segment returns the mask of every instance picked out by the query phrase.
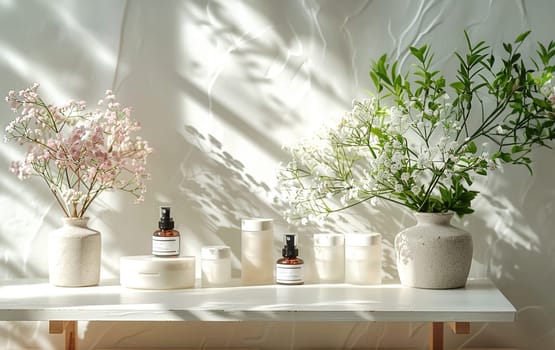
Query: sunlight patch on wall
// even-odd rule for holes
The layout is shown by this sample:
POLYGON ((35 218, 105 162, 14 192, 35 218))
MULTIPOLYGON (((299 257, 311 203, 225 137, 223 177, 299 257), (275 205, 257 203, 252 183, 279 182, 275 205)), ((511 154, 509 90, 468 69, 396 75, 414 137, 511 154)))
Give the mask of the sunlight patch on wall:
POLYGON ((275 169, 286 154, 280 149, 282 145, 289 143, 320 125, 322 119, 330 116, 330 103, 340 112, 348 102, 339 98, 337 92, 343 90, 338 86, 344 81, 335 74, 326 78, 318 73, 325 64, 327 72, 339 72, 347 70, 342 61, 326 49, 325 40, 314 38, 318 25, 318 18, 309 19, 312 30, 308 35, 305 27, 294 23, 289 14, 275 26, 267 23, 273 23, 272 13, 264 13, 268 18, 261 19, 261 10, 254 7, 241 6, 242 15, 237 16, 235 5, 232 10, 221 3, 211 3, 204 8, 197 3, 188 5, 183 14, 195 19, 180 22, 180 41, 183 46, 182 50, 190 55, 184 65, 178 68, 184 81, 194 88, 202 100, 184 97, 182 109, 187 117, 187 124, 194 126, 200 133, 207 132, 227 147, 228 151, 245 165, 255 178, 266 181, 272 186, 275 181, 275 169), (315 55, 321 57, 315 61, 310 58, 315 55), (308 128, 303 121, 309 120, 308 128), (321 100, 330 102, 322 105, 321 100))
POLYGON ((54 12, 65 27, 71 31, 75 37, 79 38, 80 44, 87 47, 89 51, 96 56, 96 61, 101 63, 108 67, 112 67, 115 66, 117 58, 115 54, 101 41, 81 24, 79 22, 75 14, 69 11, 67 7, 59 6, 54 2, 45 2, 44 4, 48 6, 52 12, 54 12))
POLYGON ((15 0, 0 0, 0 7, 4 7, 5 9, 9 9, 13 8, 15 4, 15 0))
MULTIPOLYGON (((58 100, 62 101, 66 101, 70 99, 70 96, 55 83, 57 73, 48 67, 36 62, 32 62, 29 57, 26 57, 18 52, 16 49, 12 48, 6 43, 0 40, 0 50, 3 54, 0 58, 0 62, 4 61, 6 65, 20 76, 26 79, 29 85, 35 82, 41 82, 41 90, 44 95, 53 96, 58 100)), ((19 90, 27 88, 29 86, 14 86, 13 90, 19 90)))

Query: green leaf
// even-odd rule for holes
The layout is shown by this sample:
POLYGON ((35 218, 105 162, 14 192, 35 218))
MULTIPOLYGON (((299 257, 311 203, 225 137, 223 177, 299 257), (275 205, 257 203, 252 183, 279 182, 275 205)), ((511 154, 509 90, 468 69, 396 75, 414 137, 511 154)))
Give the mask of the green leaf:
POLYGON ((461 82, 460 81, 458 82, 454 82, 449 85, 459 93, 465 89, 465 85, 461 82))
POLYGON ((541 108, 541 109, 545 109, 549 110, 551 107, 551 103, 543 99, 533 98, 533 100, 534 104, 541 108))
POLYGON ((527 31, 522 33, 515 39, 515 43, 519 43, 526 39, 526 38, 531 32, 531 30, 529 30, 527 31))
POLYGON ((555 123, 555 121, 550 119, 551 120, 547 120, 542 123, 542 127, 546 129, 548 129, 552 127, 555 123))
POLYGON ((510 153, 502 152, 497 152, 492 156, 493 160, 497 159, 501 159, 504 162, 510 163, 512 162, 512 158, 510 153))
POLYGON ((397 70, 396 70, 398 63, 398 61, 395 61, 392 66, 390 72, 391 70, 391 75, 392 77, 396 77, 397 75, 397 70))
POLYGON ((427 47, 428 46, 424 45, 423 46, 419 48, 413 47, 412 46, 409 48, 411 52, 412 55, 419 61, 423 63, 425 62, 425 53, 427 49, 427 47))
POLYGON ((370 76, 377 91, 379 94, 383 89, 383 87, 381 83, 380 82, 380 78, 375 73, 371 71, 370 74, 370 76))
POLYGON ((477 148, 476 144, 472 141, 467 144, 467 146, 466 151, 470 153, 475 154, 477 152, 477 148))
MULTIPOLYGON (((450 192, 446 189, 442 187, 439 188, 440 192, 442 201, 447 204, 448 202, 449 204, 450 198, 450 192)), ((447 206, 449 205, 445 205, 447 206)))
POLYGON ((490 54, 488 59, 487 61, 489 65, 489 67, 493 67, 495 60, 495 56, 492 54, 490 54))
POLYGON ((466 182, 470 187, 472 185, 472 181, 470 177, 469 173, 465 172, 461 173, 460 174, 460 175, 466 182))

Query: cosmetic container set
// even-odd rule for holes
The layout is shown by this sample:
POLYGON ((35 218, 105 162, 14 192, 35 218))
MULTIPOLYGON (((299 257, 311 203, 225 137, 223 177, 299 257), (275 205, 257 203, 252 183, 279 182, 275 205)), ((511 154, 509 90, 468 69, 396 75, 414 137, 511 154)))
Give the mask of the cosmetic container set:
MULTIPOLYGON (((174 289, 195 287, 196 265, 196 256, 180 256, 181 235, 175 228, 170 207, 160 207, 159 229, 152 234, 152 255, 126 256, 120 258, 120 282, 123 287, 142 289, 174 289)), ((285 285, 300 285, 305 283, 305 261, 300 257, 298 237, 296 233, 284 233, 283 240, 282 257, 276 261, 273 256, 273 219, 265 218, 246 218, 241 220, 241 286, 278 284, 285 285)), ((349 234, 327 233, 315 233, 313 239, 314 272, 318 283, 381 284, 381 260, 382 256, 381 235, 377 233, 353 233, 349 234)), ((200 251, 201 287, 230 287, 232 279, 231 247, 223 245, 203 246, 200 251)))

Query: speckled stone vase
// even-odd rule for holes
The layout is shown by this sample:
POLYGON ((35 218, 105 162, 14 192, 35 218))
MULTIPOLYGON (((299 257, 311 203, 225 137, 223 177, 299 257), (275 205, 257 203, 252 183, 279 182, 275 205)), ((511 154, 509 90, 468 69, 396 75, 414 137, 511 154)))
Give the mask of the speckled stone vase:
POLYGON ((49 239, 48 255, 49 267, 49 280, 51 284, 64 287, 80 287, 96 285, 99 283, 101 256, 101 239, 100 232, 87 227, 88 218, 63 218, 63 226, 50 234, 49 239))
POLYGON ((402 231, 396 235, 395 240, 396 262, 401 284, 411 287, 430 289, 447 289, 464 287, 469 273, 472 260, 473 248, 472 238, 469 233, 450 224, 453 213, 414 213, 417 224, 402 231))

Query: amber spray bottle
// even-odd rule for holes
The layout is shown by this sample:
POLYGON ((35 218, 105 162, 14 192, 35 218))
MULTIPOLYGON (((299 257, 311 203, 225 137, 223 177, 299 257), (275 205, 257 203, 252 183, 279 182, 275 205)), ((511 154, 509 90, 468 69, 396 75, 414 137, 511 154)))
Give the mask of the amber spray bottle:
POLYGON ((157 257, 178 257, 180 253, 180 233, 176 230, 174 230, 174 221, 170 214, 170 207, 160 207, 160 211, 159 230, 155 231, 152 237, 152 254, 157 257))
POLYGON ((298 257, 297 238, 296 234, 288 233, 284 235, 284 247, 282 250, 282 254, 283 258, 278 259, 276 263, 276 284, 293 285, 297 285, 304 284, 304 272, 303 274, 304 261, 298 257))

